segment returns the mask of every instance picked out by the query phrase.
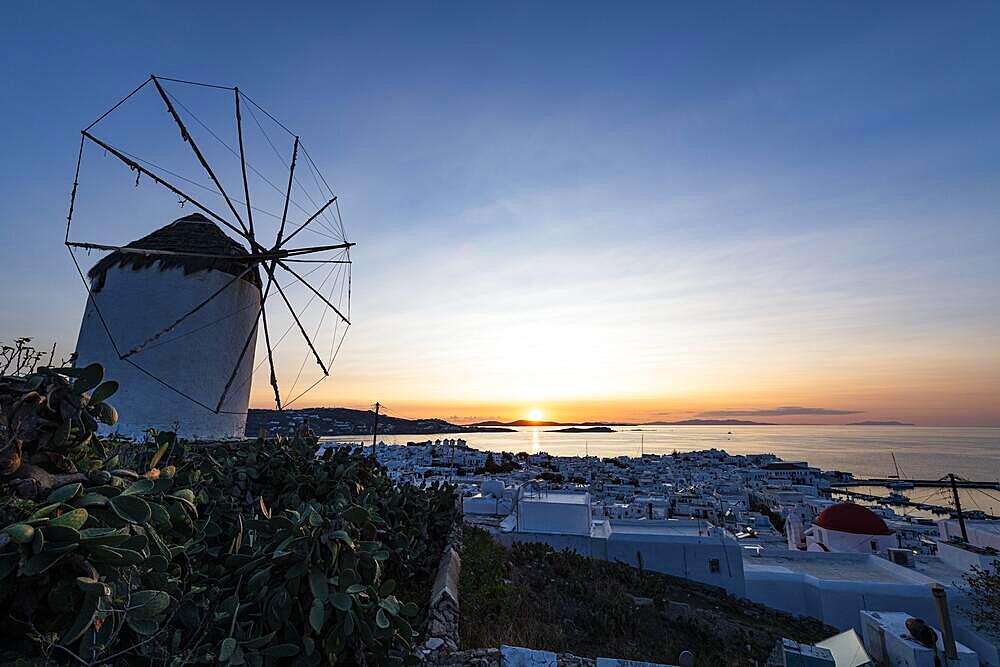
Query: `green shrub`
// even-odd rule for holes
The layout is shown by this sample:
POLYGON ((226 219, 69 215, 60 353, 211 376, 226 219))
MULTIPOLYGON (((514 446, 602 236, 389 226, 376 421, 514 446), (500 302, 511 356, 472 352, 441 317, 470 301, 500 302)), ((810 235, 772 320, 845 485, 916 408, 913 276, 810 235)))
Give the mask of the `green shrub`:
POLYGON ((143 663, 304 664, 404 662, 421 623, 437 563, 457 513, 453 487, 396 488, 376 461, 345 451, 327 450, 318 458, 314 438, 184 444, 163 433, 148 448, 142 475, 125 470, 105 470, 88 458, 101 441, 89 431, 87 479, 56 487, 44 499, 24 500, 4 491, 0 499, 0 517, 7 523, 0 533, 0 644, 11 651, 4 659, 20 656, 66 664, 143 663))

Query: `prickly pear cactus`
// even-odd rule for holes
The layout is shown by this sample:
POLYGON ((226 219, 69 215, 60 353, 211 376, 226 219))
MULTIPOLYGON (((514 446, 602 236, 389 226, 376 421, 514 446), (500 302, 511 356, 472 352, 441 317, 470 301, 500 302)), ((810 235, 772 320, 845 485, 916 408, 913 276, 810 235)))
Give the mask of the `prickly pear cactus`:
POLYGON ((117 422, 117 412, 107 401, 118 389, 117 381, 104 381, 101 365, 93 364, 84 368, 41 368, 27 377, 0 377, 0 482, 5 482, 13 493, 28 498, 42 497, 55 487, 73 481, 88 481, 86 473, 97 466, 108 451, 107 443, 97 436, 98 422, 112 425, 117 422))
POLYGON ((422 622, 436 566, 456 517, 453 487, 396 488, 382 467, 367 457, 331 449, 318 456, 315 437, 218 443, 178 443, 171 434, 156 434, 139 472, 91 466, 87 447, 71 450, 88 469, 86 479, 60 484, 29 501, 8 493, 0 503, 0 662, 22 656, 72 664, 137 663, 185 664, 306 665, 400 663, 414 660, 411 647, 422 622))

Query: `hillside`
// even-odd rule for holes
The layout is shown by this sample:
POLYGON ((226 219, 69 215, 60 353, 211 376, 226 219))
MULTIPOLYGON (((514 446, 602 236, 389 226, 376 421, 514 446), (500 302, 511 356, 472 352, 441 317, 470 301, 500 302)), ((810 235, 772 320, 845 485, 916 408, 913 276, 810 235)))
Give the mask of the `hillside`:
MULTIPOLYGON (((319 436, 356 435, 371 435, 375 412, 368 410, 359 410, 337 407, 318 407, 284 411, 251 409, 247 419, 246 432, 248 436, 256 436, 263 427, 271 433, 283 433, 298 427, 307 420, 310 428, 319 436)), ((380 414, 378 421, 378 434, 412 435, 446 433, 504 432, 512 429, 505 428, 456 425, 441 419, 407 419, 380 414)))
POLYGON ((727 595, 723 590, 668 575, 640 571, 625 564, 594 560, 567 551, 557 552, 544 545, 516 545, 509 550, 492 539, 486 531, 466 525, 463 544, 460 583, 462 649, 512 645, 592 657, 609 656, 630 660, 676 664, 680 651, 692 650, 699 666, 763 664, 777 639, 783 637, 814 643, 838 632, 814 619, 800 618, 727 595))

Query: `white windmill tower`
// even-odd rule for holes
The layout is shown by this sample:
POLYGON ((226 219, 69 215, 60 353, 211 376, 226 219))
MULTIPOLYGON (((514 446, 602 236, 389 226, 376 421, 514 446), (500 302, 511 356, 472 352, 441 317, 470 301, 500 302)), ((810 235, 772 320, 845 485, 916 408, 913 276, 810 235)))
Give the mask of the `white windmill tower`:
MULTIPOLYGON (((153 76, 83 131, 67 226, 66 243, 89 292, 77 346, 77 365, 101 363, 107 376, 122 384, 115 403, 121 418, 116 427, 121 434, 140 438, 146 429, 175 430, 183 437, 206 439, 243 437, 254 374, 265 362, 276 407, 280 410, 295 402, 330 374, 330 368, 349 325, 351 243, 346 241, 336 198, 297 137, 235 87, 226 88, 153 76), (137 184, 143 175, 182 204, 192 204, 199 212, 185 215, 128 244, 83 242, 70 239, 85 148, 94 144, 133 172, 137 184), (146 160, 94 132, 94 127, 143 90, 155 91, 193 155, 206 184, 146 160), (289 163, 274 149, 287 171, 287 183, 278 202, 282 214, 266 210, 252 191, 247 169, 273 188, 275 184, 246 159, 240 102, 249 102, 252 115, 271 148, 276 148, 253 108, 294 137, 289 163), (215 133, 165 88, 164 81, 229 92, 229 103, 235 105, 233 146, 215 133), (311 357, 321 373, 315 382, 283 399, 274 350, 295 328, 305 343, 305 356, 289 392, 294 392, 311 357), (242 198, 231 197, 185 123, 185 118, 196 121, 237 158, 242 198), (294 171, 301 155, 321 191, 321 206, 302 186, 294 171), (109 252, 84 274, 75 254, 79 250, 109 252), (323 245, 288 244, 304 230, 327 238, 323 245), (276 234, 266 246, 260 241, 264 214, 275 219, 276 234), (190 196, 191 184, 210 192, 223 206, 190 196), (289 205, 311 213, 295 224, 289 220, 289 205), (306 309, 314 305, 320 310, 315 329, 308 320, 306 309), (282 312, 268 311, 268 297, 279 295, 282 312), (316 286, 306 278, 327 267, 326 278, 316 286), (276 325, 282 316, 291 318, 283 334, 278 335, 276 325), (293 195, 304 195, 313 205, 305 209, 293 195), (295 307, 295 288, 308 301, 295 307), (320 340, 329 340, 329 354, 320 352, 320 340), (257 351, 259 329, 263 330, 262 351, 257 351)), ((165 222, 163 212, 151 211, 148 218, 165 222)))

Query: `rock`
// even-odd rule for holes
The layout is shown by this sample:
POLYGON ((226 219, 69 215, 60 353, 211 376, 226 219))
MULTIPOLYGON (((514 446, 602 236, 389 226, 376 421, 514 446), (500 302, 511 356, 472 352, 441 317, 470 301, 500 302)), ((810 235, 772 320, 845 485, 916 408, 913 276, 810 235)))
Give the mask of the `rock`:
POLYGON ((434 651, 441 647, 445 643, 444 640, 438 637, 432 637, 426 641, 424 645, 426 649, 430 651, 434 651))

